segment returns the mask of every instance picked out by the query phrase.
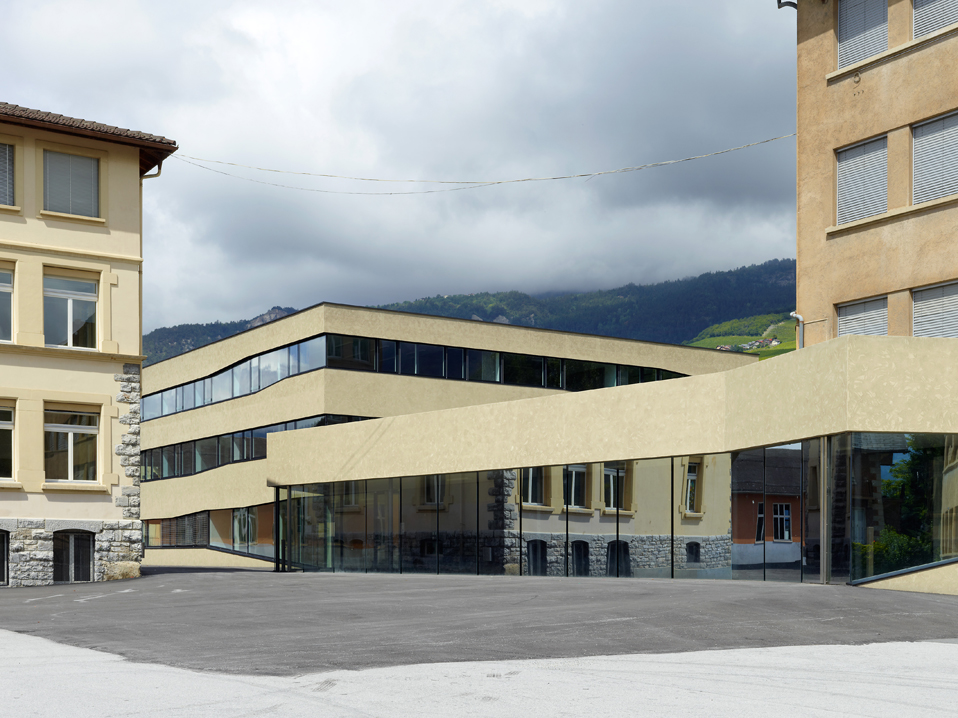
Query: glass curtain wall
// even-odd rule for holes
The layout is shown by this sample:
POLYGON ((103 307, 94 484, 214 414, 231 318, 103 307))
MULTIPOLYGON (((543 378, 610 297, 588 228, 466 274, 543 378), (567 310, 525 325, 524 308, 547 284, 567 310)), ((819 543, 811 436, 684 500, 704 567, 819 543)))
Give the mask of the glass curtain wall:
MULTIPOLYGON (((280 494, 281 540, 287 541, 289 566, 309 570, 547 576, 716 578, 797 581, 820 580, 821 549, 817 533, 821 523, 821 442, 817 440, 732 453, 538 467, 297 486, 280 494)), ((941 533, 955 522, 941 511, 941 533)), ((958 556, 958 543, 945 544, 941 543, 958 556)))
POLYGON ((925 565, 958 558, 956 515, 958 511, 958 448, 956 435, 854 433, 830 439, 830 498, 831 579, 857 581, 925 565))

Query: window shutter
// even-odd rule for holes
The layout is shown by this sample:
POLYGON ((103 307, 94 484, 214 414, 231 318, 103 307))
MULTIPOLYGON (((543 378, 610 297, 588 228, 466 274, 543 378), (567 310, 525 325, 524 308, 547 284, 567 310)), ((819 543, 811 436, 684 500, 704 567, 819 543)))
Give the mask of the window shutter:
POLYGON ((0 204, 10 206, 15 205, 14 179, 14 156, 15 146, 6 144, 0 144, 0 204))
POLYGON ((887 297, 880 298, 839 307, 839 336, 850 335, 887 335, 887 297))
POLYGON ((913 335, 917 337, 947 337, 958 338, 958 283, 945 285, 922 290, 918 290, 913 293, 913 335))
POLYGON ((924 202, 958 193, 958 113, 919 125, 913 128, 914 174, 914 204, 924 202))
POLYGON ((876 55, 888 49, 887 16, 888 0, 839 0, 839 69, 876 55))
POLYGON ((958 22, 958 0, 914 0, 914 38, 919 38, 932 33, 951 24, 958 22))
POLYGON ((44 150, 44 210, 91 217, 99 217, 99 184, 98 177, 99 161, 95 158, 65 154, 44 150))
POLYGON ((887 211, 887 137, 882 137, 838 152, 837 224, 843 224, 887 211))

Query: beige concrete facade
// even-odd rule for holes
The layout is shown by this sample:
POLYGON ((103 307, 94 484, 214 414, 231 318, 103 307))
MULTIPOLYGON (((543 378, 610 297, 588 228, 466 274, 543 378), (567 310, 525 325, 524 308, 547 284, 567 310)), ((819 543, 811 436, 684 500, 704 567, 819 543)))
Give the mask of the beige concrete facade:
POLYGON ((656 383, 389 418, 355 424, 271 435, 266 471, 273 486, 469 471, 708 455, 788 443, 807 438, 846 432, 911 432, 958 433, 958 372, 958 342, 947 339, 885 338, 850 336, 819 346, 727 372, 656 383), (768 411, 768 397, 779 394, 787 386, 791 397, 789 411, 768 411))
MULTIPOLYGON (((146 368, 143 375, 144 396, 210 376, 249 357, 322 334, 334 334, 635 366, 650 366, 689 375, 713 374, 758 362, 755 356, 684 347, 336 305, 326 303, 146 368)), ((331 368, 326 368, 288 377, 258 392, 149 420, 143 425, 143 451, 318 415, 342 415, 368 417, 390 417, 568 394, 562 390, 484 382, 462 381, 331 368)), ((141 487, 142 517, 146 520, 169 519, 194 513, 260 505, 273 501, 275 491, 267 482, 265 461, 246 461, 226 465, 198 474, 145 481, 141 487)), ((221 565, 222 552, 209 551, 209 565, 221 565)), ((175 552, 157 549, 172 562, 175 552)), ((151 556, 151 562, 167 560, 151 556)))
POLYGON ((805 318, 805 341, 808 346, 837 337, 837 307, 843 303, 888 296, 888 335, 909 337, 912 333, 912 290, 958 279, 958 254, 955 250, 955 233, 958 228, 958 194, 915 205, 912 198, 912 125, 958 110, 958 76, 952 69, 958 65, 958 25, 950 26, 914 41, 912 0, 888 0, 888 51, 838 70, 838 0, 800 0, 798 9, 797 268, 797 312, 805 318), (888 212, 836 226, 837 150, 884 135, 888 136, 888 212))
POLYGON ((12 273, 13 281, 10 341, 0 341, 0 407, 13 410, 11 477, 0 479, 0 528, 9 544, 9 569, 3 577, 12 585, 44 584, 53 581, 53 532, 60 528, 95 533, 94 580, 138 574, 140 552, 138 430, 141 347, 142 177, 177 148, 172 141, 90 123, 69 125, 70 118, 0 107, 0 143, 14 148, 14 204, 0 206, 0 271, 12 273), (55 409, 91 413, 97 417, 94 476, 84 480, 53 480, 47 475, 44 412, 55 409), (96 282, 95 334, 90 348, 51 347, 45 324, 45 276, 96 282), (44 151, 97 160, 98 210, 95 217, 49 211, 45 202, 44 151))

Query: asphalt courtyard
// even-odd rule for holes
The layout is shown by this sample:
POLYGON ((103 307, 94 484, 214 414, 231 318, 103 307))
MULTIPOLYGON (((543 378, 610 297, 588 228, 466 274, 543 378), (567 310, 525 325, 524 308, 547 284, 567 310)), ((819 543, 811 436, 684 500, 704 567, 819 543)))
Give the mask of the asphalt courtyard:
POLYGON ((680 653, 724 649, 854 645, 958 639, 958 597, 873 590, 843 586, 734 581, 274 573, 266 571, 190 571, 154 569, 138 580, 0 590, 0 629, 76 647, 110 653, 138 663, 225 674, 279 676, 440 663, 680 653))

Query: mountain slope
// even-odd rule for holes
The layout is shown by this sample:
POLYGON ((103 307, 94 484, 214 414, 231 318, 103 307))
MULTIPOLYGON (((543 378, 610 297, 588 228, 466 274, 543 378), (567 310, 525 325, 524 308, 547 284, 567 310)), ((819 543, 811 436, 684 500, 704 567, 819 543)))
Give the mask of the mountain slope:
POLYGON ((218 321, 206 324, 185 324, 155 329, 143 337, 144 353, 148 358, 142 363, 146 366, 214 342, 285 316, 297 311, 290 307, 283 308, 277 306, 251 320, 244 320, 223 323, 218 321))
POLYGON ((537 298, 517 291, 497 293, 441 296, 385 305, 381 308, 425 314, 491 321, 507 321, 513 324, 670 343, 688 341, 708 326, 742 317, 786 313, 795 307, 795 260, 783 259, 722 272, 713 272, 694 277, 648 285, 627 285, 616 289, 537 298))
MULTIPOLYGON (((712 272, 689 278, 648 285, 629 284, 615 289, 580 293, 554 293, 536 297, 516 291, 467 295, 439 296, 386 305, 381 308, 431 315, 461 318, 677 344, 690 341, 710 326, 744 317, 787 313, 795 307, 795 260, 783 259, 722 272, 712 272)), ((185 324, 157 329, 144 336, 145 366, 288 315, 296 310, 274 306, 270 311, 251 320, 202 324, 185 324)))

